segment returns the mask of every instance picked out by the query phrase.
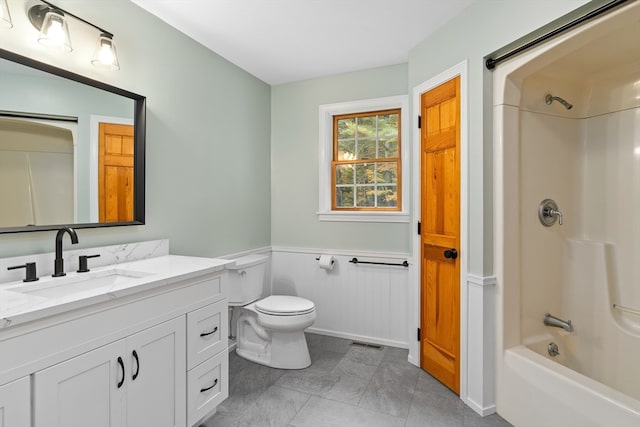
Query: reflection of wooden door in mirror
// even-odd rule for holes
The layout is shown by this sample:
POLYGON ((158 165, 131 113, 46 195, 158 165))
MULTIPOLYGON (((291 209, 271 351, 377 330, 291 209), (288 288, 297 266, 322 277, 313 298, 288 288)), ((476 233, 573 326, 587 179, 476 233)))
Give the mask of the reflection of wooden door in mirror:
POLYGON ((133 179, 134 175, 133 170, 134 161, 133 154, 133 126, 108 123, 99 123, 98 181, 99 185, 99 222, 120 222, 133 220, 133 179))

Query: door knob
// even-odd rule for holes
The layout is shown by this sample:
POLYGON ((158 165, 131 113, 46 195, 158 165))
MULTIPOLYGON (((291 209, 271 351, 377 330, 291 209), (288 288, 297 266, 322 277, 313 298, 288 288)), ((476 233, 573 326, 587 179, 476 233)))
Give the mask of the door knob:
POLYGON ((454 259, 454 260, 458 257, 458 253, 456 249, 455 248, 451 248, 444 251, 444 257, 448 259, 454 259))

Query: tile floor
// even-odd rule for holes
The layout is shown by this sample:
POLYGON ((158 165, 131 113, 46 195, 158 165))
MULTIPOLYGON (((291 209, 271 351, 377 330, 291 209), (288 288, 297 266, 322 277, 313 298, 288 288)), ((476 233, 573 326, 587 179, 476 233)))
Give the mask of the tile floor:
POLYGON ((511 425, 496 414, 482 418, 469 408, 452 392, 423 371, 407 362, 407 350, 390 347, 379 349, 355 346, 348 340, 313 334, 306 334, 313 365, 303 370, 278 370, 250 362, 239 357, 234 352, 230 354, 229 384, 229 398, 220 405, 216 414, 202 424, 207 427, 333 427, 385 427, 389 426, 410 427, 440 426, 445 427, 505 427, 511 425))

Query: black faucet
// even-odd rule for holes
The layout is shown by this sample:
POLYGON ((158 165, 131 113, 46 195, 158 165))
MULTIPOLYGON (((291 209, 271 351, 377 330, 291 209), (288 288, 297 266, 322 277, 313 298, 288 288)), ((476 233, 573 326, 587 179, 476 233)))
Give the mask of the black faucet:
POLYGON ((78 237, 76 233, 72 228, 68 227, 64 227, 59 229, 56 235, 55 244, 56 257, 54 264, 54 273, 51 277, 61 277, 67 275, 64 271, 63 248, 62 240, 65 233, 68 233, 70 236, 72 244, 78 244, 78 237))

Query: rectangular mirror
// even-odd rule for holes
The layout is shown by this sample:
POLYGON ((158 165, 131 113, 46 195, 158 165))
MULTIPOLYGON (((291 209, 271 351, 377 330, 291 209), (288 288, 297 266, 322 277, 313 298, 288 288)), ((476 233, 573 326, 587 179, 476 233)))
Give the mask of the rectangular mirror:
POLYGON ((0 233, 51 230, 67 225, 76 228, 86 228, 145 224, 145 97, 0 49, 0 201, 0 233))

